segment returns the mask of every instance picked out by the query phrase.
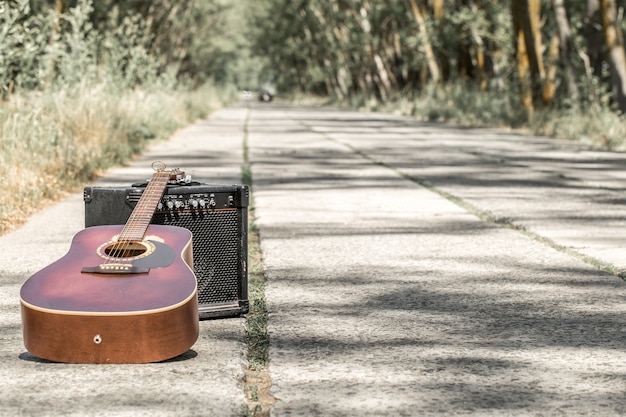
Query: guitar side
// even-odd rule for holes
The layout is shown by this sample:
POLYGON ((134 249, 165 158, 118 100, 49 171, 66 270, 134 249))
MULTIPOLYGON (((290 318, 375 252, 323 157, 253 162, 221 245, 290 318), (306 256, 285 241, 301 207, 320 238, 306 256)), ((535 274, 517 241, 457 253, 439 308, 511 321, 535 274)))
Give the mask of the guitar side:
POLYGON ((20 294, 25 347, 36 356, 53 361, 76 363, 140 363, 166 360, 186 352, 196 342, 199 332, 199 324, 197 316, 197 282, 192 269, 191 233, 182 227, 149 225, 145 239, 152 252, 134 262, 141 265, 141 273, 101 273, 81 272, 84 267, 95 267, 103 262, 101 246, 118 234, 122 226, 99 226, 86 229, 76 234, 68 252, 65 256, 32 276, 23 285, 20 294))

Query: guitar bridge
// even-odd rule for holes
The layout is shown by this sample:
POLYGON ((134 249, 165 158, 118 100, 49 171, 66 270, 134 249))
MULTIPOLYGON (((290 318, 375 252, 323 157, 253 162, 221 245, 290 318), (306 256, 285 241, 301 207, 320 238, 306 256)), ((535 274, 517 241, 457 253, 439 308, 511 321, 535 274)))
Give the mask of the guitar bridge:
POLYGON ((150 268, 143 268, 134 266, 130 264, 116 263, 109 263, 107 264, 102 264, 97 266, 89 267, 83 267, 80 272, 83 273, 108 274, 145 274, 149 272, 150 268))

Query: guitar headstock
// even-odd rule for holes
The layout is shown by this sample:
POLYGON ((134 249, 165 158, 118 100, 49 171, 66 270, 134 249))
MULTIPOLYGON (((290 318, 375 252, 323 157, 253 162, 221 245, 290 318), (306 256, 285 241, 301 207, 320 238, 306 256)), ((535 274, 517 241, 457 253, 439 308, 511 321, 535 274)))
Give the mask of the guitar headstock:
POLYGON ((168 184, 178 184, 184 182, 190 182, 191 180, 190 176, 186 176, 184 170, 183 172, 180 168, 176 168, 168 170, 166 164, 161 161, 154 161, 152 165, 153 170, 157 172, 169 172, 169 177, 168 184))
POLYGON ((180 168, 177 168, 170 170, 170 178, 169 183, 178 183, 186 181, 186 177, 185 172, 179 169, 180 168))

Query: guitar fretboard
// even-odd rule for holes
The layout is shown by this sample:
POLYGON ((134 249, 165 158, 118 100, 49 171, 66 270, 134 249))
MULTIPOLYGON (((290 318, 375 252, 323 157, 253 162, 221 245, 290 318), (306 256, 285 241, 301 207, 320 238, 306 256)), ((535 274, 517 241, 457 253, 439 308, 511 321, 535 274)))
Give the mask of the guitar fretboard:
POLYGON ((118 241, 139 241, 143 239, 149 225, 159 202, 170 178, 170 172, 156 172, 148 184, 135 208, 131 214, 120 235, 118 241))

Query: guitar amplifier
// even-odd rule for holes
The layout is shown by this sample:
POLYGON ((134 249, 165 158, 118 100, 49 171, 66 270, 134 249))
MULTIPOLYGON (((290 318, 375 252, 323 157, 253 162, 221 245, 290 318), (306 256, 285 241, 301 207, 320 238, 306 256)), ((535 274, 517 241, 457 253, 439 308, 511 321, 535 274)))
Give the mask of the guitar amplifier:
MULTIPOLYGON (((194 270, 198 283, 199 319, 222 317, 233 316, 249 312, 248 296, 247 245, 249 190, 246 185, 211 185, 194 182, 186 185, 168 185, 150 223, 183 227, 192 232, 194 270)), ((85 227, 101 225, 125 224, 145 189, 146 183, 138 183, 128 187, 88 187, 84 188, 85 220, 85 227)))

